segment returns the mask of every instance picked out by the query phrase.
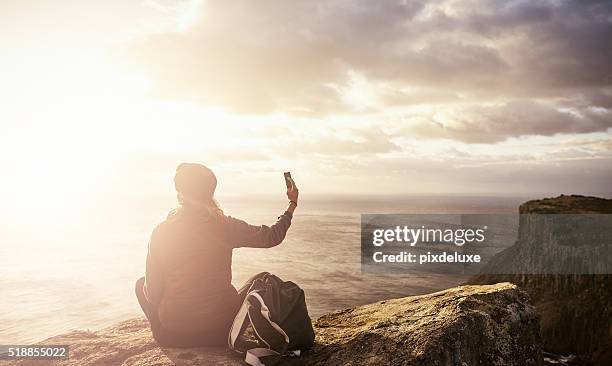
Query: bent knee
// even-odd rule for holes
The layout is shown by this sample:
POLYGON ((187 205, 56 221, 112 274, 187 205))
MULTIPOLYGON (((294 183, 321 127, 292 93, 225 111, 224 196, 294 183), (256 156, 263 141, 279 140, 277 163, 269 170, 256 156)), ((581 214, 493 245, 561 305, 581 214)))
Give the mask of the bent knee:
POLYGON ((135 284, 135 290, 136 294, 142 293, 144 290, 145 277, 142 277, 138 279, 135 284))

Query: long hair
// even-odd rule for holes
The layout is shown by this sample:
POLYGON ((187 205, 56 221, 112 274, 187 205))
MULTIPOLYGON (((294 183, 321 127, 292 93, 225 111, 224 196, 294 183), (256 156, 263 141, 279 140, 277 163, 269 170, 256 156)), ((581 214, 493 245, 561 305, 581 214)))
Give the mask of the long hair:
POLYGON ((177 193, 178 204, 182 207, 192 208, 200 214, 205 218, 211 219, 218 216, 224 216, 223 210, 220 207, 219 203, 212 197, 207 200, 199 200, 188 197, 180 193, 177 193))

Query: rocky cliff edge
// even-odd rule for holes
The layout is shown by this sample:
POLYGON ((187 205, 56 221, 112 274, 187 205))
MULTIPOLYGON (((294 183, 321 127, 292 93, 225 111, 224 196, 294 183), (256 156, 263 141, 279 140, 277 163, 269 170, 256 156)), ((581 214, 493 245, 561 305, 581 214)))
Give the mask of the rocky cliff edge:
MULTIPOLYGON (((525 365, 541 365, 541 355, 537 316, 526 293, 509 283, 500 283, 492 285, 475 285, 458 287, 426 295, 394 299, 334 312, 323 316, 315 321, 316 341, 315 347, 300 358, 288 360, 284 363, 295 365, 525 365)), ((76 331, 46 339, 45 344, 70 344, 70 359, 62 361, 0 361, 7 365, 31 366, 52 365, 105 366, 227 365, 244 365, 240 356, 224 349, 216 348, 173 349, 159 347, 152 338, 147 321, 143 319, 132 319, 98 331, 76 331)))

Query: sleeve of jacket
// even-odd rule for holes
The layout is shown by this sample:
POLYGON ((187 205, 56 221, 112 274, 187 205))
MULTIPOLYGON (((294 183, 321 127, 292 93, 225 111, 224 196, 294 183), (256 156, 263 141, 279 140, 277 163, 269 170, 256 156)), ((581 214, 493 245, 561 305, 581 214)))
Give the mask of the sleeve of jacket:
POLYGON ((164 282, 162 269, 157 258, 155 249, 156 245, 156 236, 154 232, 149 243, 146 261, 145 281, 144 292, 147 299, 152 305, 157 306, 161 300, 164 288, 164 282))
POLYGON ((260 225, 262 226, 251 225, 244 221, 228 216, 226 219, 226 227, 228 240, 234 248, 241 247, 266 248, 273 247, 281 243, 284 239, 291 224, 292 214, 288 212, 284 212, 272 226, 260 225))

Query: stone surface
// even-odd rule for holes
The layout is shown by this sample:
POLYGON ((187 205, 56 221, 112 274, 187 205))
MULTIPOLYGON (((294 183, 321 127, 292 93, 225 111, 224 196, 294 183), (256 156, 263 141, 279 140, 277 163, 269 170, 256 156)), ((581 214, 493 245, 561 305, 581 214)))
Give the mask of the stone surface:
POLYGON ((149 327, 148 321, 142 317, 121 322, 107 328, 95 332, 87 331, 75 331, 47 339, 42 343, 46 344, 65 345, 70 345, 69 360, 56 361, 38 360, 0 361, 0 365, 38 366, 42 365, 99 366, 155 366, 178 365, 219 365, 223 366, 244 365, 241 356, 224 348, 198 348, 190 349, 160 348, 153 339, 149 327))
MULTIPOLYGON (((539 342, 538 319, 526 293, 508 282, 486 286, 463 286, 427 295, 388 300, 331 313, 323 316, 315 322, 316 346, 300 358, 287 360, 286 364, 324 365, 540 365, 542 358, 539 342)), ((68 361, 2 361, 8 365, 32 366, 49 365, 107 366, 114 365, 132 366, 199 365, 243 365, 241 358, 230 351, 216 348, 170 349, 158 347, 151 337, 147 322, 143 319, 132 319, 96 332, 77 331, 51 338, 43 342, 49 344, 69 344, 71 356, 68 361)))
POLYGON ((306 360, 313 364, 338 365, 539 365, 541 361, 537 316, 526 294, 508 282, 489 286, 464 286, 426 295, 389 300, 332 313, 321 317, 315 323, 317 334, 317 344, 306 360))

